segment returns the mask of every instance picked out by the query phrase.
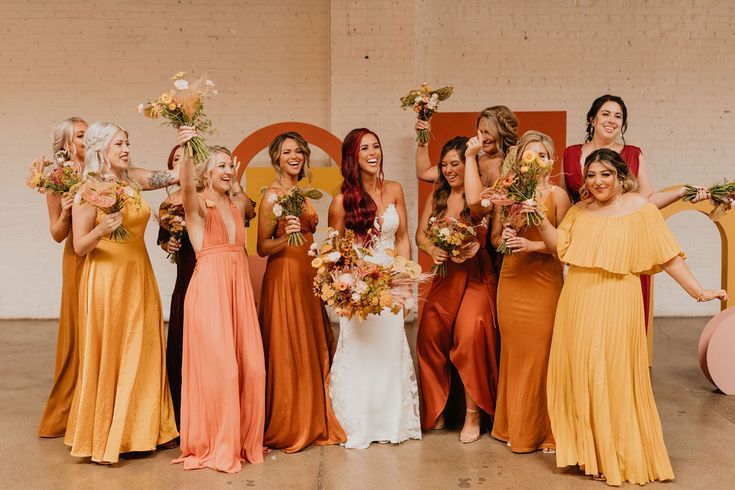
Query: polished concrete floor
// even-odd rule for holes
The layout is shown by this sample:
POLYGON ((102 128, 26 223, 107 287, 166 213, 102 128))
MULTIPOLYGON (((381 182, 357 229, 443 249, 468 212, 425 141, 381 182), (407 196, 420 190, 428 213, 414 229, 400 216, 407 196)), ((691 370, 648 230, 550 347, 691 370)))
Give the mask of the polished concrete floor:
MULTIPOLYGON (((55 321, 0 321, 0 488, 63 489, 231 488, 440 488, 606 488, 603 483, 592 481, 574 469, 556 469, 553 456, 539 453, 524 455, 512 454, 504 445, 486 435, 472 445, 460 445, 457 432, 430 432, 420 441, 411 441, 397 446, 375 445, 365 450, 349 450, 339 447, 312 447, 298 454, 288 455, 277 451, 269 453, 263 465, 247 465, 239 474, 229 475, 209 470, 186 471, 169 463, 178 450, 161 451, 141 458, 124 460, 113 466, 101 466, 71 457, 60 439, 40 439, 35 436, 38 419, 50 385, 55 345, 55 321)), ((706 319, 658 319, 656 323, 655 364, 653 371, 654 387, 669 452, 677 479, 669 483, 655 483, 654 487, 715 489, 735 488, 735 396, 728 397, 718 393, 700 372, 697 362, 697 340, 706 319)), ((408 330, 411 341, 415 341, 415 327, 408 330)))

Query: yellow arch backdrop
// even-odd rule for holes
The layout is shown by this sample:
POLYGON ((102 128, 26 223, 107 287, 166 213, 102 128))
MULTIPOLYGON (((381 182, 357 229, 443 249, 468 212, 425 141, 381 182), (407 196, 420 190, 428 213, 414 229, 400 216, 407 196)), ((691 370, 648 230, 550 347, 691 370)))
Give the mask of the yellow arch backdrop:
MULTIPOLYGON (((735 214, 729 212, 717 221, 713 221, 720 235, 721 241, 721 287, 730 293, 735 285, 735 214)), ((707 215, 714 209, 710 201, 703 201, 695 204, 688 202, 678 201, 660 210, 665 219, 681 212, 690 211, 696 211, 707 215)), ((649 363, 652 364, 654 330, 653 325, 653 304, 654 278, 652 277, 650 293, 650 301, 648 339, 649 363)), ((720 303, 723 310, 735 304, 735 299, 731 297, 728 301, 720 303)), ((674 186, 664 190, 674 190, 682 186, 674 186)))

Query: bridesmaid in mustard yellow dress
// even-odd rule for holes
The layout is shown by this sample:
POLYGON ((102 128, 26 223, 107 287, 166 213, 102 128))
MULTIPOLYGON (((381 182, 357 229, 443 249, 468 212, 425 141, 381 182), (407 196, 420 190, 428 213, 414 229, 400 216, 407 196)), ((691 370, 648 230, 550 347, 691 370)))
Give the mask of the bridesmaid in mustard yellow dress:
MULTIPOLYGON (((176 438, 177 433, 170 393, 166 377, 164 328, 159 292, 144 242, 144 234, 150 213, 150 207, 142 200, 140 206, 128 205, 119 212, 106 215, 89 204, 77 203, 73 205, 74 250, 85 258, 79 296, 80 319, 79 328, 80 361, 79 374, 65 438, 73 456, 90 458, 95 462, 108 464, 117 462, 121 452, 149 451, 176 438), (110 233, 122 223, 130 236, 124 241, 109 240, 110 233)), ((96 123, 88 128, 85 138, 86 154, 86 173, 94 172, 129 184, 142 190, 162 188, 178 180, 174 172, 150 171, 130 166, 127 131, 111 123, 96 123)))
POLYGON ((271 162, 278 176, 269 187, 260 204, 258 231, 258 254, 268 257, 262 288, 259 315, 263 337, 267 372, 266 381, 266 412, 264 445, 291 453, 299 451, 312 444, 320 445, 337 444, 346 441, 346 437, 333 412, 329 395, 329 375, 334 347, 334 337, 326 312, 320 300, 313 294, 312 285, 315 274, 308 252, 319 218, 308 199, 300 217, 286 216, 276 221, 273 213, 274 199, 299 183, 309 172, 310 149, 302 136, 293 131, 276 136, 269 146, 271 162), (300 231, 306 240, 301 246, 288 244, 288 234, 300 231))
MULTIPOLYGON (((63 196, 48 192, 46 197, 50 223, 50 232, 54 240, 58 243, 65 241, 62 263, 62 291, 60 309, 54 381, 44 409, 38 431, 39 437, 59 437, 64 435, 77 379, 78 359, 77 334, 78 324, 78 287, 84 259, 74 253, 71 231, 71 211, 73 196, 63 196)), ((87 123, 79 117, 72 117, 58 123, 54 128, 53 143, 53 154, 63 151, 67 160, 73 162, 80 172, 84 170, 84 139, 87 123)))
POLYGON ((674 479, 651 386, 645 337, 643 306, 638 275, 665 270, 697 301, 727 300, 725 290, 704 290, 692 275, 683 259, 684 254, 656 206, 635 192, 636 180, 618 153, 608 149, 599 149, 585 159, 583 200, 571 208, 557 230, 546 220, 538 227, 547 246, 558 251, 559 258, 570 267, 557 307, 548 372, 548 407, 557 450, 557 467, 577 465, 587 474, 606 481, 610 485, 620 485, 625 481, 635 484, 674 479))

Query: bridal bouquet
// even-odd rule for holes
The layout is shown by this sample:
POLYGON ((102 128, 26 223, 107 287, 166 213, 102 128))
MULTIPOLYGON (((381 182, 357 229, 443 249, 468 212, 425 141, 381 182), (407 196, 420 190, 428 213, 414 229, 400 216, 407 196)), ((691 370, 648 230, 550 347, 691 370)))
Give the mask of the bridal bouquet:
MULTIPOLYGON (((180 242, 183 235, 186 231, 186 227, 185 216, 183 206, 165 202, 161 204, 158 215, 156 215, 156 219, 163 229, 168 231, 171 236, 180 242)), ((171 263, 178 264, 178 251, 167 254, 167 257, 171 263)))
MULTIPOLYGON (((731 182, 726 182, 714 185, 708 188, 710 199, 715 209, 709 215, 713 221, 719 220, 725 213, 731 209, 735 203, 735 181, 731 182)), ((689 202, 693 201, 697 194, 698 188, 691 185, 685 185, 685 193, 682 200, 689 202)))
MULTIPOLYGON (((475 255, 481 246, 476 238, 476 227, 463 223, 455 218, 449 217, 439 218, 432 216, 429 220, 429 226, 427 230, 427 236, 433 245, 445 251, 449 254, 451 260, 456 263, 461 263, 475 255)), ((432 273, 444 278, 447 273, 447 267, 445 262, 441 264, 433 266, 432 273)), ((485 220, 478 226, 485 226, 485 220)))
POLYGON ((81 182, 81 175, 74 163, 68 159, 65 151, 61 150, 55 154, 54 162, 48 161, 43 157, 39 158, 32 162, 26 184, 31 188, 41 193, 49 191, 55 194, 64 194, 69 192, 81 182))
POLYGON ((351 319, 354 315, 363 320, 370 314, 380 314, 382 310, 388 308, 395 314, 402 308, 410 309, 416 306, 412 290, 413 285, 426 281, 429 275, 423 273, 419 264, 399 256, 395 257, 392 263, 387 265, 376 264, 365 259, 371 255, 371 251, 358 243, 353 232, 348 229, 341 238, 335 230, 330 229, 328 236, 323 242, 311 244, 309 255, 314 257, 311 264, 317 271, 314 281, 314 292, 326 305, 334 307, 336 314, 351 319))
MULTIPOLYGON (((97 174, 90 174, 86 180, 81 184, 77 191, 74 199, 76 204, 86 202, 96 207, 107 214, 118 212, 128 205, 140 206, 141 198, 137 191, 132 188, 125 182, 104 178, 97 174)), ((122 224, 111 233, 110 239, 114 241, 125 241, 128 237, 128 233, 122 224)))
MULTIPOLYGON (((412 108, 418 114, 418 118, 425 121, 429 121, 433 114, 438 111, 438 103, 449 98, 453 92, 453 87, 447 86, 434 90, 429 88, 428 82, 424 82, 419 89, 414 89, 400 99, 402 109, 412 108)), ((424 129, 417 131, 416 141, 425 144, 429 141, 429 131, 424 129)))
MULTIPOLYGON (((306 201, 306 198, 317 200, 322 198, 323 194, 318 189, 305 189, 297 187, 291 187, 288 191, 281 195, 271 194, 268 201, 273 204, 273 213, 276 220, 286 216, 291 216, 300 217, 303 212, 306 201)), ((289 234, 288 241, 288 246, 302 246, 306 241, 301 231, 289 234)))
MULTIPOLYGON (((182 126, 192 126, 200 134, 211 130, 212 122, 204 112, 204 100, 217 94, 212 81, 201 78, 191 84, 184 78, 185 72, 179 72, 172 77, 175 88, 161 94, 158 99, 138 106, 138 111, 143 113, 148 118, 155 119, 162 117, 172 126, 177 129, 182 126)), ((193 158, 196 164, 202 162, 208 158, 210 152, 201 137, 197 136, 184 143, 184 149, 187 155, 193 158)))
MULTIPOLYGON (((483 191, 481 204, 485 207, 495 204, 502 206, 502 217, 504 225, 509 225, 516 231, 525 227, 539 225, 544 220, 544 211, 542 203, 535 202, 537 186, 544 176, 551 172, 553 166, 553 162, 538 155, 532 151, 525 151, 521 157, 510 163, 508 173, 491 187, 483 191), (529 213, 523 212, 523 204, 535 205, 534 211, 529 213)), ((506 254, 511 252, 504 240, 496 251, 506 254)))

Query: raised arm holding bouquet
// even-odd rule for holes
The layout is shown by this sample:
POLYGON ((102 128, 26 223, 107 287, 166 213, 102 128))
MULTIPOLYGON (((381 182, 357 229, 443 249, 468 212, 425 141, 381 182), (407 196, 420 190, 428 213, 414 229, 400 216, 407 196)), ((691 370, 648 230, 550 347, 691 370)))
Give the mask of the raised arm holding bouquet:
MULTIPOLYGON (((423 82, 420 88, 411 90, 407 95, 401 97, 401 108, 405 110, 410 107, 416 112, 419 120, 425 121, 429 121, 435 112, 438 112, 438 104, 450 97, 453 91, 453 87, 449 86, 445 86, 435 90, 430 89, 428 82, 423 82)), ((429 142, 429 132, 428 128, 417 128, 417 132, 416 141, 422 146, 429 142)))

